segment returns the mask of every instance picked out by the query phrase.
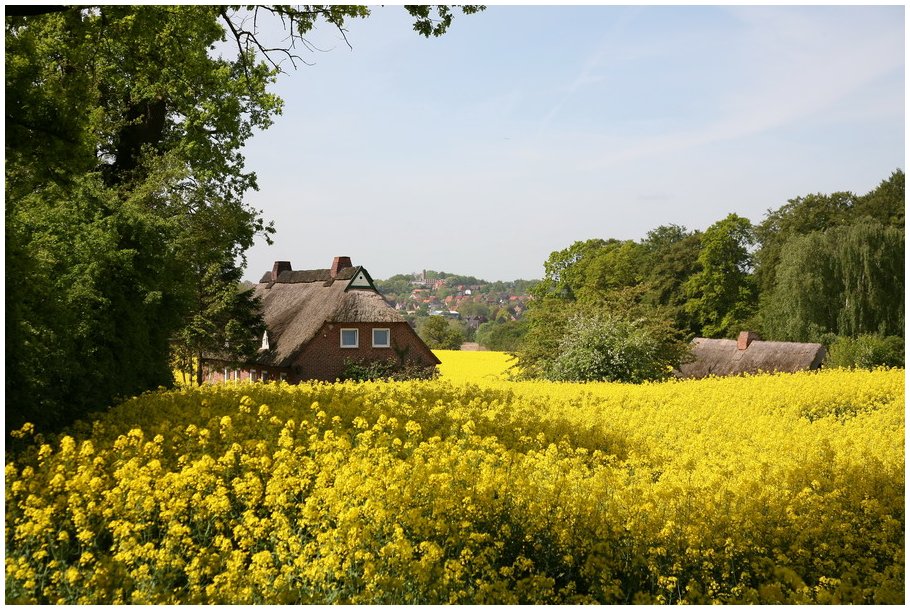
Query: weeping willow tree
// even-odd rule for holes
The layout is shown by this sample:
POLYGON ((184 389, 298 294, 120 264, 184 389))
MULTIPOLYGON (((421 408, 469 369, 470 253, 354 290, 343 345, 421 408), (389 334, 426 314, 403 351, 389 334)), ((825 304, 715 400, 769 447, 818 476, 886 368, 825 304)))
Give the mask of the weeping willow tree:
POLYGON ((838 265, 843 284, 843 302, 838 318, 838 334, 854 337, 862 333, 876 333, 880 335, 904 335, 904 231, 876 223, 864 223, 833 232, 832 239, 836 248, 838 265))
POLYGON ((791 238, 782 247, 774 284, 763 303, 761 315, 765 334, 772 339, 799 341, 819 341, 824 334, 833 333, 841 336, 856 337, 862 334, 904 335, 904 230, 870 221, 832 228, 826 231, 817 231, 791 238))
POLYGON ((819 231, 792 238, 782 248, 775 281, 769 296, 765 297, 761 312, 763 332, 769 338, 799 341, 815 340, 825 333, 837 327, 839 293, 842 292, 842 283, 836 273, 835 257, 829 253, 824 255, 829 246, 828 239, 825 233, 819 231))

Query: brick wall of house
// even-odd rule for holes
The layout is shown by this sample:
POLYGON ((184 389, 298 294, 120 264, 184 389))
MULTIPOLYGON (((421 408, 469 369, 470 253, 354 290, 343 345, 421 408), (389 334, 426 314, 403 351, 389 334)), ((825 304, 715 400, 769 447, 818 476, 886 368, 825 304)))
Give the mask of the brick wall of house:
POLYGON ((436 360, 431 351, 406 322, 394 323, 357 323, 325 324, 302 352, 292 368, 297 378, 332 381, 338 378, 344 369, 346 360, 367 360, 386 359, 398 361, 396 350, 408 349, 406 359, 428 366, 436 365, 436 360), (372 328, 389 328, 392 348, 372 348, 372 328), (341 328, 356 328, 359 332, 358 348, 340 348, 341 328))
POLYGON ((292 384, 311 379, 333 381, 340 377, 347 361, 386 359, 398 362, 399 358, 395 348, 399 350, 407 349, 406 360, 429 366, 436 365, 436 360, 431 351, 406 322, 393 323, 361 323, 325 324, 290 368, 255 366, 235 367, 213 360, 206 361, 204 371, 204 383, 216 383, 251 380, 251 373, 255 371, 254 381, 286 381, 292 384), (392 348, 372 348, 372 328, 389 328, 392 348), (340 333, 342 328, 356 328, 359 332, 358 348, 340 348, 340 333))

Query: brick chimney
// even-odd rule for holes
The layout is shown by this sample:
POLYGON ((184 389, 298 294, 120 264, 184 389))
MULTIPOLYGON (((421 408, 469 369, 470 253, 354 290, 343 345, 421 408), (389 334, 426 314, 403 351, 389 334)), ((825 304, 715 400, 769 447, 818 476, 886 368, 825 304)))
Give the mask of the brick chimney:
POLYGON ((340 271, 344 269, 353 267, 350 257, 344 256, 339 256, 334 258, 332 265, 330 269, 330 274, 332 278, 335 278, 340 271))
POLYGON ((281 272, 286 271, 292 271, 291 263, 288 261, 276 261, 273 266, 271 274, 271 282, 277 282, 279 276, 281 272))
POLYGON ((742 331, 739 335, 737 343, 737 348, 740 352, 746 350, 752 341, 761 339, 757 333, 750 331, 742 331))

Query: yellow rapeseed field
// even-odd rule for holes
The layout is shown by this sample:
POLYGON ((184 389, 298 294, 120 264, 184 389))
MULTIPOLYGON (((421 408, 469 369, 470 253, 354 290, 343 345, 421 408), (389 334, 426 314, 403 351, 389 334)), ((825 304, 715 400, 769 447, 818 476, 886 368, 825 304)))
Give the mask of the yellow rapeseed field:
MULTIPOLYGON (((442 378, 434 381, 287 385, 274 383, 211 385, 139 396, 60 437, 44 436, 26 425, 6 461, 6 601, 32 603, 543 603, 711 602, 898 603, 904 602, 904 371, 832 371, 640 385, 508 382, 500 374, 476 376, 444 352, 442 378)), ((505 358, 476 351, 474 358, 505 358)))
POLYGON ((515 358, 509 354, 501 352, 489 351, 434 350, 435 354, 442 362, 438 369, 441 378, 448 381, 459 382, 480 382, 507 379, 511 369, 516 363, 515 358))

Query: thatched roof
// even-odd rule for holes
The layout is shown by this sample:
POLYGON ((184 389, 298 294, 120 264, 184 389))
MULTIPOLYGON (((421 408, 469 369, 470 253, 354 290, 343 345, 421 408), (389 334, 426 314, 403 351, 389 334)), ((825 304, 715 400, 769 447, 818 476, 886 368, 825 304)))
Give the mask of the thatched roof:
POLYGON ((710 375, 723 376, 763 372, 792 372, 819 369, 827 351, 822 344, 750 340, 744 350, 739 348, 742 343, 735 340, 696 338, 692 343, 692 354, 694 360, 679 367, 678 376, 685 378, 702 378, 710 375))
POLYGON ((263 318, 267 328, 269 349, 259 351, 254 361, 260 365, 283 367, 290 366, 296 356, 325 323, 349 323, 366 322, 381 323, 404 322, 404 318, 388 304, 382 296, 372 288, 354 287, 351 281, 368 273, 361 267, 350 267, 340 270, 332 279, 330 269, 299 271, 282 271, 275 282, 271 272, 266 274, 254 290, 255 295, 261 299, 263 318))

